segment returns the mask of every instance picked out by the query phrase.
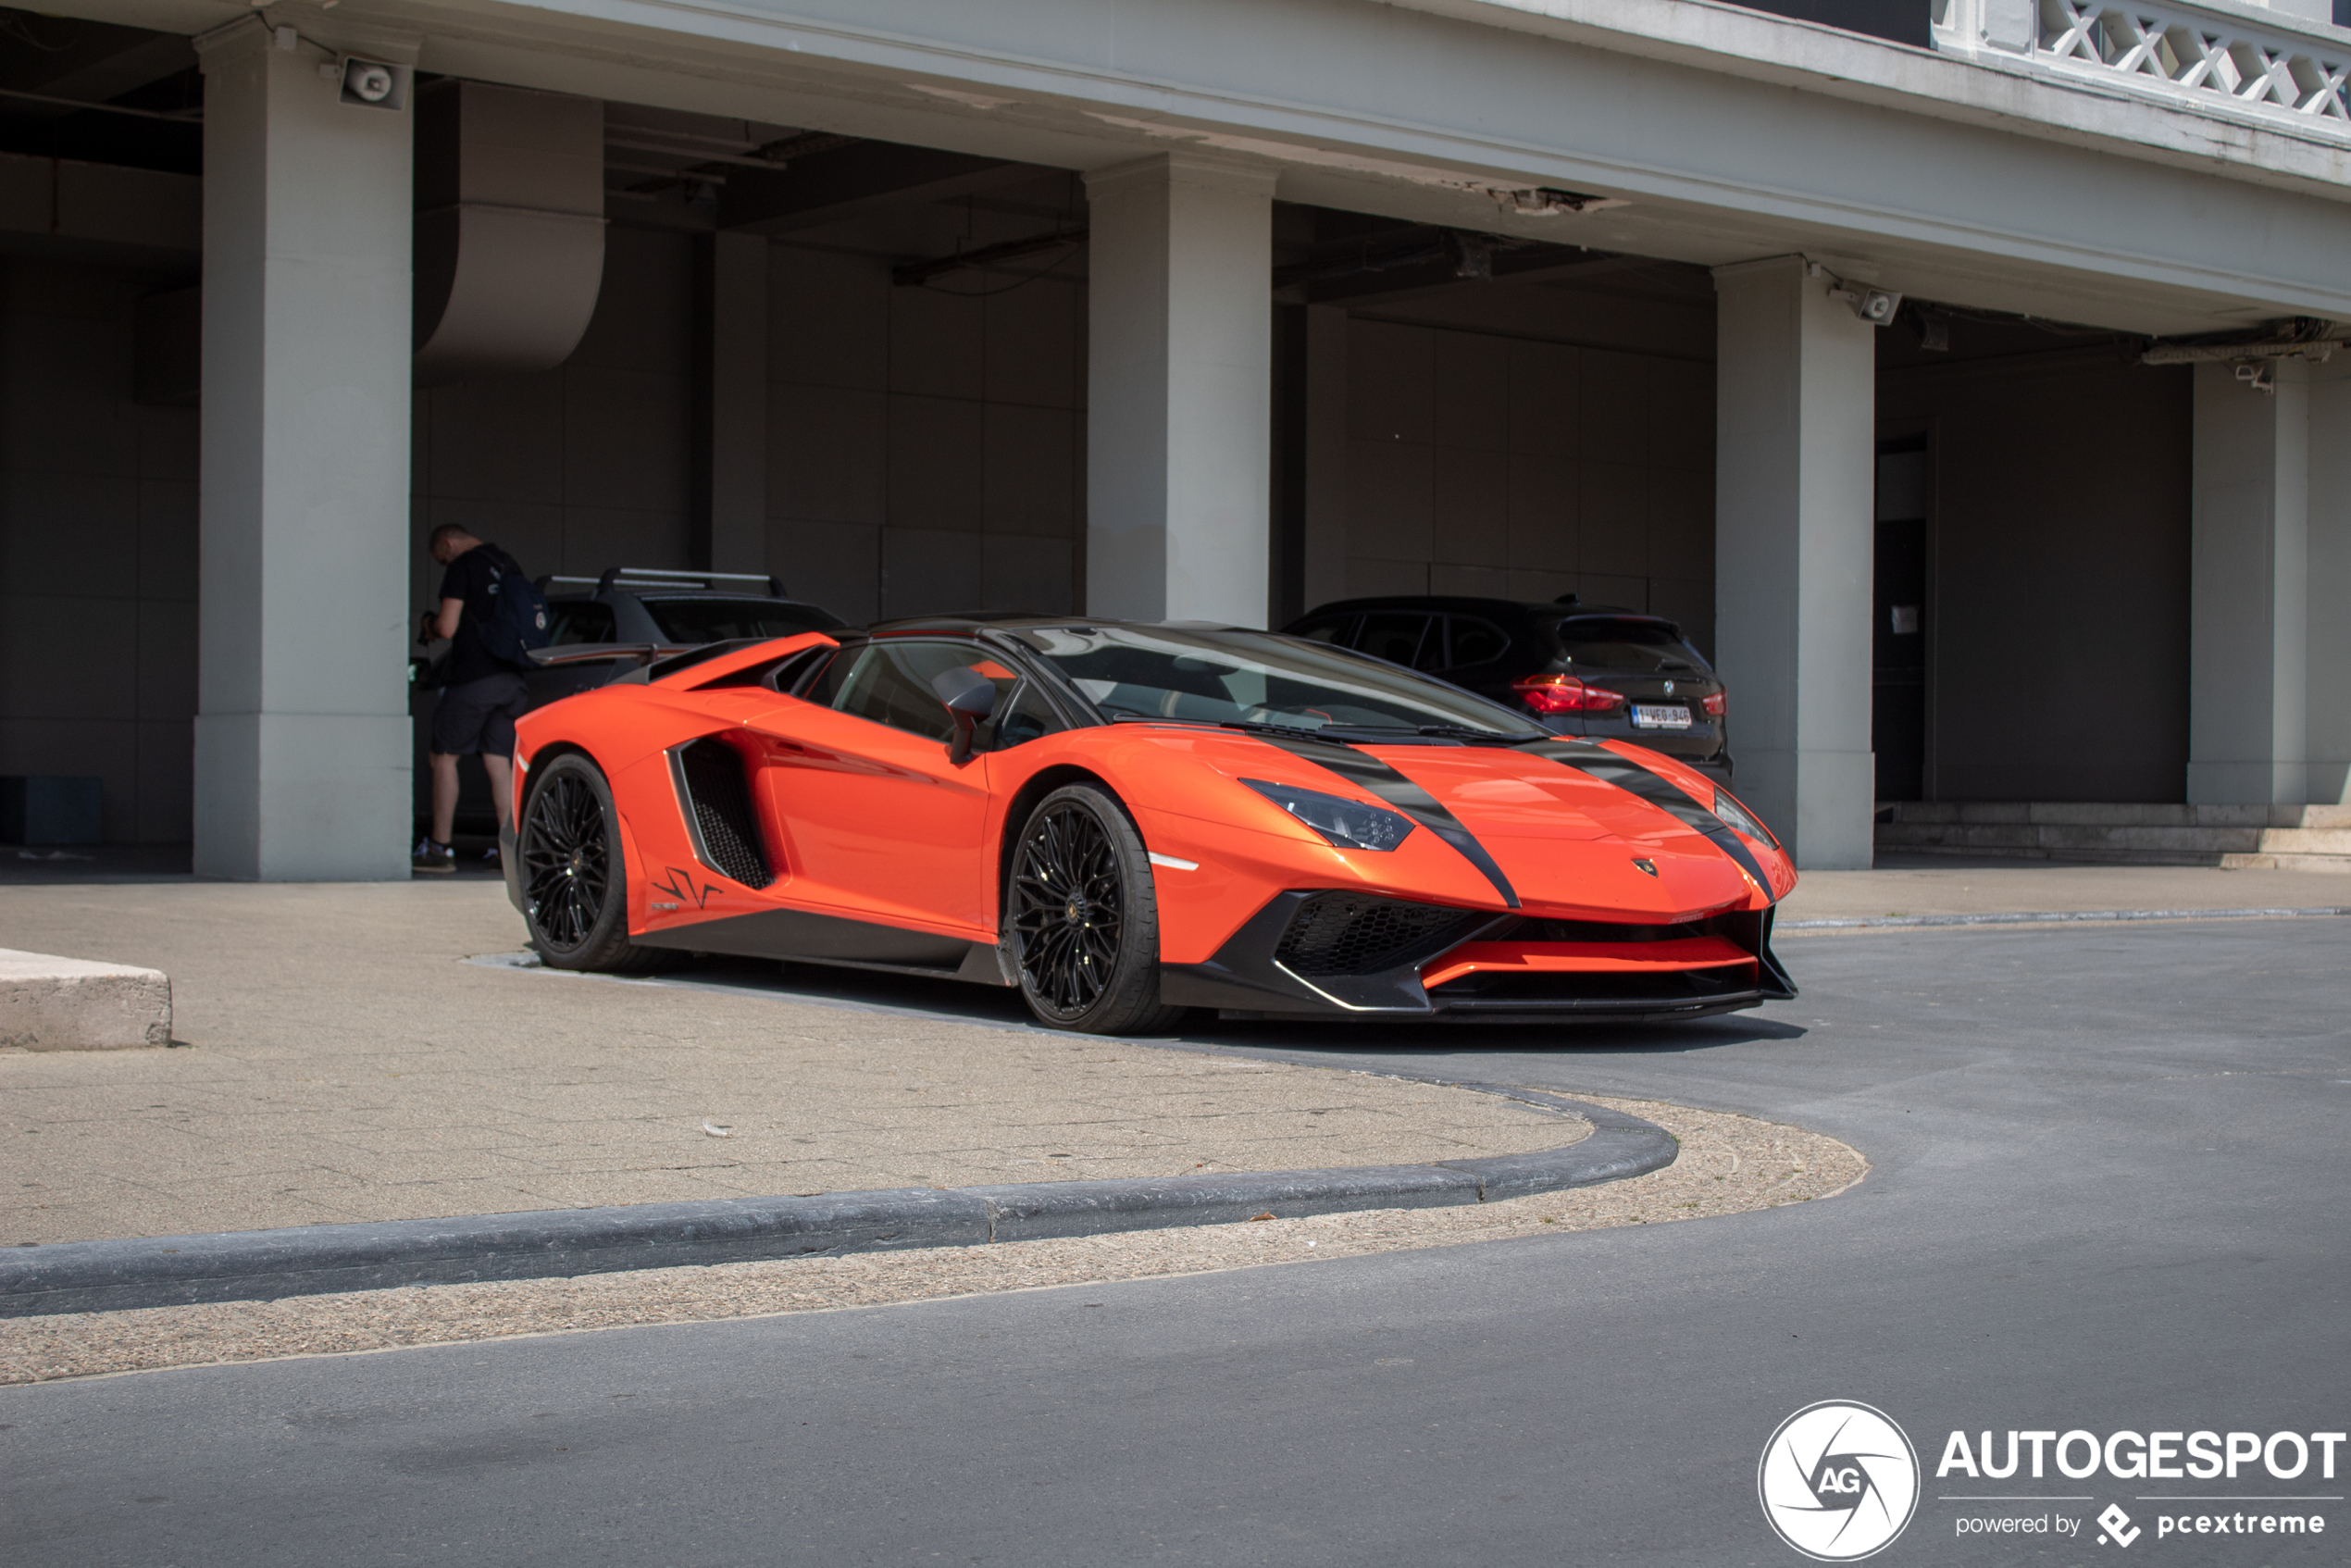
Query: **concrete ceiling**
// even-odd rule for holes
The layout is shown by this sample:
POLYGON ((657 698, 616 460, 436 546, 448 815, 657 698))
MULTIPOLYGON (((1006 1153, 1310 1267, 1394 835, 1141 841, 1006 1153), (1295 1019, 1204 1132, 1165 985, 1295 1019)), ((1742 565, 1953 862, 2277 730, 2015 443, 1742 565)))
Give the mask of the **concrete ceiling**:
MULTIPOLYGON (((1154 0, 1110 8, 1080 0, 975 0, 949 10, 907 0, 803 0, 793 15, 622 0, 590 15, 560 6, 417 0, 280 1, 267 16, 342 49, 413 49, 419 68, 924 149, 862 155, 900 164, 904 193, 977 177, 999 162, 1088 170, 1179 145, 1275 165, 1282 200, 1709 267, 1797 250, 1844 276, 1927 299, 2148 333, 2202 332, 2295 312, 2351 319, 2351 205, 2274 157, 2275 168, 2089 139, 1919 98, 1915 112, 1772 71, 1709 72, 1650 47, 1623 53, 1350 0, 1154 0), (1539 218, 1515 210, 1496 193, 1535 186, 1606 196, 1623 205, 1539 218)), ((801 180, 747 170, 720 195, 758 223, 791 227, 827 205, 801 180)), ((253 14, 218 0, 71 0, 86 15, 190 31, 253 14)), ((1856 77, 1885 54, 1919 79, 1972 86, 1972 68, 1868 40, 1852 40, 1856 77)))

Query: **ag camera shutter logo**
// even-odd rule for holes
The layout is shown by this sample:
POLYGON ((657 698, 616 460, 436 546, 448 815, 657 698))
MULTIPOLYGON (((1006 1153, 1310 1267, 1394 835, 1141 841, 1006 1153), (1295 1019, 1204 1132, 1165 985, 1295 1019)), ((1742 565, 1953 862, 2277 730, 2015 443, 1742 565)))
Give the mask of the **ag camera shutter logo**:
POLYGON ((1872 1407, 1846 1401, 1822 1401, 1787 1417, 1766 1444, 1758 1469, 1759 1494, 1767 1521, 1788 1547, 1817 1562, 1844 1562, 1868 1558, 1894 1541, 1910 1522, 1920 1495, 1920 1466, 1914 1448, 1896 1422, 1872 1407))

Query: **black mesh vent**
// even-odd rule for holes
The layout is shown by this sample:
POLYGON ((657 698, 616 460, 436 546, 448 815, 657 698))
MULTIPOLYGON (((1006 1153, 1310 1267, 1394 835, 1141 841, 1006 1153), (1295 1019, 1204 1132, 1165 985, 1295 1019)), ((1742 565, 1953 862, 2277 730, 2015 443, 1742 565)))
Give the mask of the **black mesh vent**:
POLYGON ((711 868, 751 889, 764 889, 774 879, 756 825, 740 755, 722 741, 706 739, 690 743, 678 754, 690 808, 711 868))
POLYGON ((1275 950, 1275 958, 1294 974, 1308 977, 1376 974, 1399 966, 1420 954, 1441 951, 1450 938, 1490 917, 1451 908, 1410 903, 1363 895, 1334 892, 1318 895, 1301 903, 1275 950))
POLYGON ((1710 935, 1709 927, 1703 923, 1641 925, 1540 919, 1529 919, 1503 935, 1512 941, 1579 943, 1632 943, 1685 940, 1710 935))

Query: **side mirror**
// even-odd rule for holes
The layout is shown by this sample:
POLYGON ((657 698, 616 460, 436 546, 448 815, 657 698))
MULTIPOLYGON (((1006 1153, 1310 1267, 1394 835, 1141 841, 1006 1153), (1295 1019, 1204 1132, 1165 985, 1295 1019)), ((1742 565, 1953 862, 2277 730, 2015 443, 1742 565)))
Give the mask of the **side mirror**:
POLYGON ((992 716, 998 698, 994 682, 975 668, 965 667, 943 672, 932 678, 931 688, 953 717, 955 728, 949 753, 952 765, 961 766, 970 759, 976 724, 992 716))

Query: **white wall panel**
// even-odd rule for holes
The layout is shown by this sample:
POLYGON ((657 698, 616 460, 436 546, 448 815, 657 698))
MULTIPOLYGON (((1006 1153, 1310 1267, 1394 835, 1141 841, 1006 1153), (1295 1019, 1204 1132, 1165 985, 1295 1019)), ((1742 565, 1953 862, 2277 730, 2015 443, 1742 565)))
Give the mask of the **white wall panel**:
POLYGON ((779 245, 770 247, 771 296, 768 316, 770 379, 774 384, 887 391, 889 384, 890 280, 888 268, 865 256, 779 245))
POLYGON ((888 515, 889 399, 887 392, 845 386, 771 384, 768 496, 771 519, 780 514, 808 520, 880 526, 888 515))
POLYGON ((534 374, 490 377, 417 393, 414 591, 417 610, 435 598, 442 572, 424 554, 425 535, 436 525, 454 522, 511 552, 529 573, 593 576, 614 566, 683 568, 692 565, 690 416, 692 245, 685 235, 616 227, 607 230, 607 261, 595 313, 573 357, 555 369, 534 374))
MULTIPOLYGON (((888 515, 891 527, 979 532, 983 526, 984 406, 977 399, 892 393, 889 399, 888 434, 888 515)), ((978 386, 976 374, 969 384, 978 386)))
POLYGON ((984 529, 990 537, 1023 536, 1062 541, 1061 555, 1067 559, 1067 541, 1074 539, 1079 506, 1079 479, 1076 414, 1067 408, 992 402, 983 405, 982 516, 984 529))
POLYGON ((137 407, 131 403, 132 305, 150 283, 139 272, 12 256, 0 260, 0 772, 97 776, 103 782, 107 840, 183 842, 190 837, 189 781, 197 557, 194 409, 137 407))
MULTIPOLYGON (((1433 449, 1431 463, 1432 562, 1499 567, 1508 561, 1510 473, 1507 453, 1491 449, 1499 441, 1484 446, 1439 444, 1433 449)), ((1507 425, 1499 421, 1486 429, 1507 432, 1507 425)))
POLYGON ((1668 600, 1701 647, 1711 647, 1713 576, 1712 371, 1706 364, 1388 320, 1357 318, 1347 323, 1347 584, 1350 594, 1424 592, 1550 599, 1566 592, 1646 610, 1668 600))
POLYGON ((825 606, 852 625, 867 623, 880 616, 881 552, 882 529, 878 523, 869 525, 803 519, 779 521, 770 518, 768 557, 771 572, 780 577, 790 596, 825 606))
POLYGON ((2191 371, 2187 367, 2137 367, 2101 351, 2065 351, 1885 369, 1879 373, 1879 431, 1889 436, 1932 433, 1934 553, 1924 630, 1933 651, 1928 797, 1947 801, 2182 802, 2188 753, 2191 371))
POLYGON ((889 259, 777 244, 770 250, 768 562, 794 595, 823 604, 851 622, 986 607, 1065 612, 1076 607, 1084 510, 1083 371, 1085 290, 1059 278, 1008 288, 1001 275, 952 275, 936 287, 892 287, 889 259))

